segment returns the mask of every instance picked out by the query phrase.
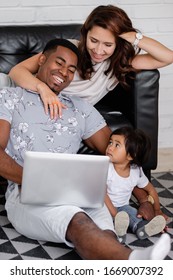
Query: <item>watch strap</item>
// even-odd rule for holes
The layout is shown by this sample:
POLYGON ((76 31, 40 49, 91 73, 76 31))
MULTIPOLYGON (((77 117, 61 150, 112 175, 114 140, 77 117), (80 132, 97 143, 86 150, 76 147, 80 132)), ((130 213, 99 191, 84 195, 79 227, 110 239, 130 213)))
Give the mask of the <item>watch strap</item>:
POLYGON ((138 49, 138 44, 139 42, 143 37, 142 33, 138 32, 136 34, 135 42, 134 40, 133 46, 135 50, 138 49))

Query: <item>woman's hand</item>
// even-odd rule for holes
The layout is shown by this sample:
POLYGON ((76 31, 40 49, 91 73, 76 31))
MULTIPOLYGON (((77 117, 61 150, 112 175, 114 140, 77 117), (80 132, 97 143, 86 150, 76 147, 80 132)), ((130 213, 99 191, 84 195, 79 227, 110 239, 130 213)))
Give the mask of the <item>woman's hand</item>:
POLYGON ((119 37, 127 41, 132 44, 134 43, 136 36, 136 32, 134 31, 130 31, 132 32, 128 32, 120 34, 119 37))
POLYGON ((59 117, 60 119, 62 116, 62 109, 66 109, 66 106, 62 103, 60 101, 58 97, 46 84, 42 83, 37 86, 38 93, 39 93, 44 105, 45 113, 48 114, 50 113, 50 117, 51 119, 55 119, 59 117))

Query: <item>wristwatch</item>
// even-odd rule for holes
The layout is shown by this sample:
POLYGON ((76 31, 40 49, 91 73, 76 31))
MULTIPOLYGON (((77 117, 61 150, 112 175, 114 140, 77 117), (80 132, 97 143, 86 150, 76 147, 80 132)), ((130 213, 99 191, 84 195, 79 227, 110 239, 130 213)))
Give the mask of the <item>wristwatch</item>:
POLYGON ((136 35, 135 41, 134 41, 133 45, 135 49, 138 47, 139 40, 140 41, 143 37, 143 36, 141 32, 137 32, 136 35))

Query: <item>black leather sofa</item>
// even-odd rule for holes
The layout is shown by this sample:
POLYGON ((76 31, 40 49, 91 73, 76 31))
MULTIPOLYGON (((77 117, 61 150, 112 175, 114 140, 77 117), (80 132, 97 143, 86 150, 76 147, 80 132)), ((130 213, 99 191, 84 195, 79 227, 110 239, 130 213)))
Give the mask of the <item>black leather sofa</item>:
MULTIPOLYGON (((135 79, 130 82, 130 90, 125 90, 119 85, 112 91, 107 94, 100 102, 96 104, 96 107, 106 119, 109 126, 114 129, 125 124, 131 125, 135 128, 139 128, 146 132, 150 137, 152 146, 151 155, 148 161, 143 167, 145 172, 149 179, 150 179, 151 170, 157 167, 158 132, 158 102, 159 80, 159 73, 157 69, 150 71, 142 71, 136 75, 135 79)), ((50 25, 18 26, 0 26, 0 72, 8 73, 12 66, 25 59, 41 51, 48 40, 56 37, 71 38, 79 39, 80 35, 80 24, 69 24, 65 25, 56 25, 52 26, 50 25)), ((93 151, 82 145, 78 153, 92 153, 93 151)))

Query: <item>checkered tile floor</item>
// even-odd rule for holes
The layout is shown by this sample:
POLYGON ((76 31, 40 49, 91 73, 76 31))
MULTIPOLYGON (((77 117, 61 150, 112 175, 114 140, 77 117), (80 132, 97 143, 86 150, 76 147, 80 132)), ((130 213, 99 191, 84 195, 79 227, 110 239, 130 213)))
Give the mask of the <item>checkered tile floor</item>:
MULTIPOLYGON (((63 244, 57 244, 49 242, 45 242, 34 240, 29 239, 21 235, 17 232, 15 230, 9 222, 6 215, 6 211, 4 209, 4 205, 5 201, 4 196, 4 189, 5 183, 0 179, 0 259, 3 260, 23 260, 21 259, 27 260, 50 259, 59 260, 76 260, 81 258, 72 250, 63 244)), ((172 241, 172 246, 171 251, 165 259, 169 260, 173 259, 173 172, 169 173, 160 173, 152 174, 152 182, 155 187, 156 188, 160 198, 160 202, 162 206, 162 211, 170 217, 168 224, 169 229, 168 232, 170 234, 172 241)), ((157 240, 160 235, 155 236, 145 240, 138 240, 134 234, 128 233, 127 236, 127 245, 132 249, 151 246, 157 240)))

